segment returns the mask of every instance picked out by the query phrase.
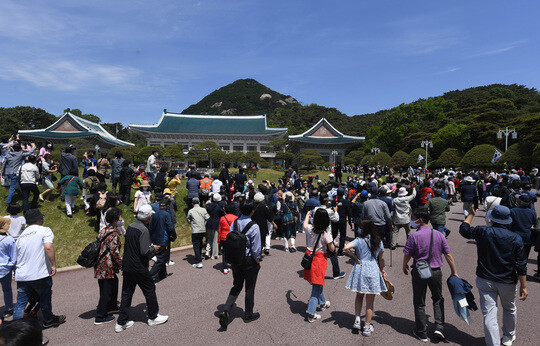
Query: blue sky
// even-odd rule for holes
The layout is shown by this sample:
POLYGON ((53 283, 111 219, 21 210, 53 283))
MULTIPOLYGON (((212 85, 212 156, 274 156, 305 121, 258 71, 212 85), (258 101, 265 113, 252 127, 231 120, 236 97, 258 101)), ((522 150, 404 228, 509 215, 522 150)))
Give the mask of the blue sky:
POLYGON ((439 95, 446 91, 494 83, 515 83, 537 88, 540 75, 540 46, 538 41, 540 4, 536 1, 336 1, 180 1, 96 1, 35 1, 1 0, 0 8, 0 107, 23 105, 39 107, 58 116, 67 106, 98 115, 105 122, 139 123, 148 124, 157 122, 163 109, 178 113, 211 92, 239 78, 253 78, 279 92, 291 95, 305 104, 315 103, 336 108, 349 115, 369 113, 426 97, 439 95))

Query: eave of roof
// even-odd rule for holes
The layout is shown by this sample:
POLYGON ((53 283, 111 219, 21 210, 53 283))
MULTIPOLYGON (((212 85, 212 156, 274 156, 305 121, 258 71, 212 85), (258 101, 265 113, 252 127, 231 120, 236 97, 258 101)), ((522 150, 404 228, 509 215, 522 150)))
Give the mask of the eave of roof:
POLYGON ((151 125, 142 125, 130 124, 129 128, 138 132, 168 134, 192 134, 209 135, 213 134, 236 135, 268 135, 284 133, 289 130, 286 128, 270 128, 267 126, 266 115, 231 116, 223 115, 191 115, 175 113, 163 112, 161 117, 157 124, 151 125))

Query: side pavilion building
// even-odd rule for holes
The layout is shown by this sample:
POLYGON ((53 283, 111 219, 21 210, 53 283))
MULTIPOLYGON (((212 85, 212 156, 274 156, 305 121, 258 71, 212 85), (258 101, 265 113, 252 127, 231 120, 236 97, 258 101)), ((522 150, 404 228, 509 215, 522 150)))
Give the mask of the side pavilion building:
POLYGON ((48 127, 43 129, 29 130, 20 130, 19 134, 29 138, 38 139, 49 140, 54 143, 58 143, 69 144, 72 139, 81 138, 86 139, 106 150, 116 146, 133 145, 132 143, 120 140, 105 130, 101 125, 70 113, 68 109, 57 121, 48 127))
POLYGON ((325 162, 329 162, 333 164, 341 163, 342 159, 345 155, 348 148, 365 141, 365 137, 357 137, 345 135, 332 126, 324 116, 314 126, 302 134, 289 136, 290 146, 291 150, 297 154, 304 149, 314 149, 318 150, 325 162))
POLYGON ((139 125, 131 124, 128 129, 145 137, 149 146, 165 146, 173 144, 182 144, 185 150, 189 150, 192 146, 205 141, 212 141, 216 143, 226 152, 239 151, 243 152, 256 151, 260 152, 262 158, 275 158, 275 153, 267 152, 266 148, 269 142, 283 137, 287 132, 287 128, 268 128, 266 115, 249 115, 241 116, 219 115, 191 115, 169 112, 165 109, 157 124, 153 125, 139 125))

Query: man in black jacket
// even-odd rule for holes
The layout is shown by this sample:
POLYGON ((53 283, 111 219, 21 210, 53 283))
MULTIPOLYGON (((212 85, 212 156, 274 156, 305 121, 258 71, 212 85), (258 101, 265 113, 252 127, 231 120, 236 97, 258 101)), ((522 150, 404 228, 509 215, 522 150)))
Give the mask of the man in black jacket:
POLYGON ((117 333, 133 326, 134 322, 128 319, 128 312, 136 286, 140 287, 145 297, 147 305, 148 325, 152 326, 167 322, 168 316, 159 315, 159 307, 155 290, 155 284, 148 268, 149 264, 149 260, 161 247, 151 243, 148 227, 154 213, 150 205, 146 205, 139 208, 137 216, 137 221, 131 224, 126 231, 125 240, 124 255, 122 264, 123 276, 122 294, 121 299, 120 311, 115 330, 117 333))

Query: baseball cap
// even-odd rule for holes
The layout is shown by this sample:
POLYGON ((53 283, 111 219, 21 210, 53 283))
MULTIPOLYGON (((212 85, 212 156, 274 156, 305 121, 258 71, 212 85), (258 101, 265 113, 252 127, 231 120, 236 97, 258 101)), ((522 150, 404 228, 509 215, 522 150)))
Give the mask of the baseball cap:
POLYGON ((151 206, 149 205, 144 205, 140 207, 139 207, 137 216, 141 218, 142 219, 146 219, 155 213, 151 206))

